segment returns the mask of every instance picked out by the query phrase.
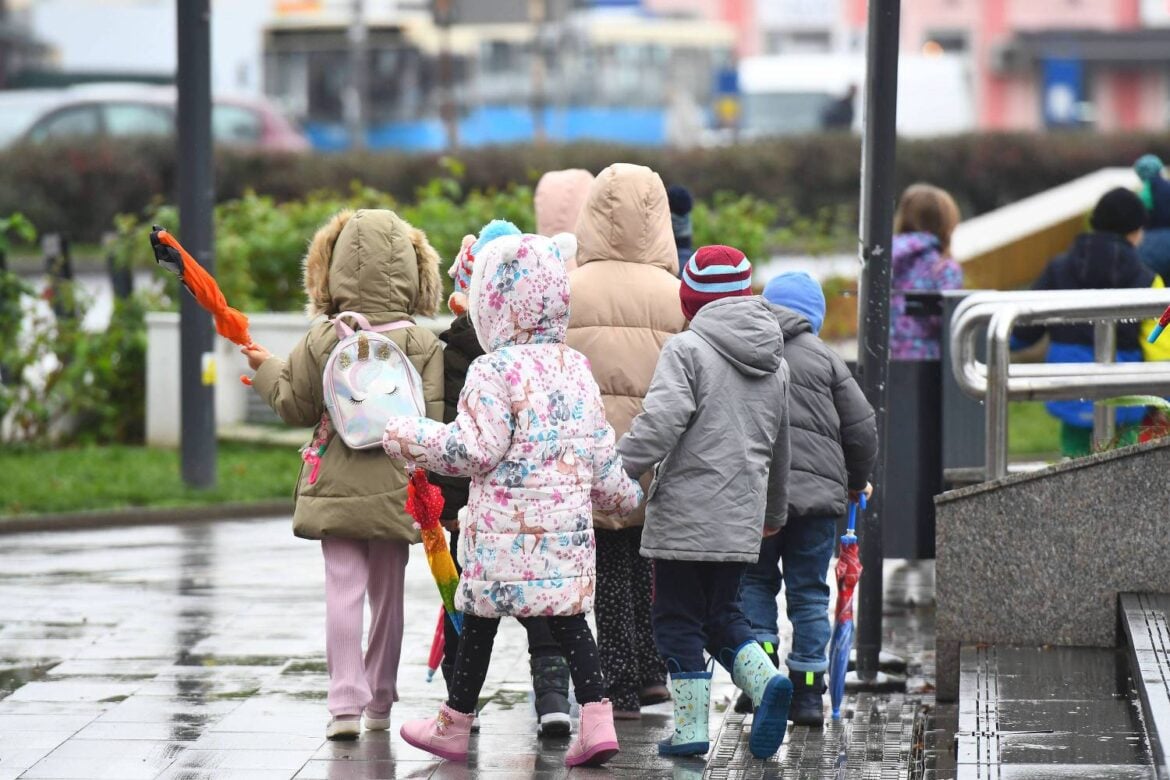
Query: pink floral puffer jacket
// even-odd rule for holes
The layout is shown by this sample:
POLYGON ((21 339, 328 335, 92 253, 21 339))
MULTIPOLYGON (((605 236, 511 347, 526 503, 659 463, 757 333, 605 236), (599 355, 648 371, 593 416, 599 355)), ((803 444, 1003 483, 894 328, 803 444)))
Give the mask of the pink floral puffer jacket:
POLYGON ((564 344, 569 314, 569 286, 563 262, 552 240, 528 234, 495 239, 486 246, 475 264, 469 294, 469 314, 486 354, 473 361, 459 400, 457 418, 446 426, 424 418, 395 418, 388 423, 383 442, 387 453, 437 473, 471 477, 469 504, 460 516, 460 558, 464 566, 457 596, 458 609, 480 616, 555 616, 589 612, 595 589, 595 543, 592 521, 593 506, 619 515, 632 511, 642 500, 641 488, 625 474, 587 358, 564 344))

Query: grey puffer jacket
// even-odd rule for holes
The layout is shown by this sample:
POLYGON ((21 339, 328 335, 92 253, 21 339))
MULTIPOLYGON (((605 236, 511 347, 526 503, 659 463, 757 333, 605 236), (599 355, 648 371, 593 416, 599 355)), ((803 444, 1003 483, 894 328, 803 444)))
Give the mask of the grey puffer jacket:
POLYGON ((863 490, 871 475, 877 452, 877 436, 874 412, 843 360, 816 336, 808 319, 789 309, 768 303, 783 333, 785 345, 784 355, 790 370, 789 401, 790 438, 792 451, 788 504, 789 518, 840 516, 847 508, 847 490, 863 490))
POLYGON ((670 339, 662 351, 642 410, 618 445, 627 472, 636 477, 655 467, 655 478, 648 492, 641 553, 645 558, 750 563, 757 561, 764 526, 778 530, 785 522, 788 500, 786 487, 790 461, 788 426, 788 370, 783 360, 784 340, 774 315, 761 297, 721 299, 705 306, 694 319, 689 330, 670 339))

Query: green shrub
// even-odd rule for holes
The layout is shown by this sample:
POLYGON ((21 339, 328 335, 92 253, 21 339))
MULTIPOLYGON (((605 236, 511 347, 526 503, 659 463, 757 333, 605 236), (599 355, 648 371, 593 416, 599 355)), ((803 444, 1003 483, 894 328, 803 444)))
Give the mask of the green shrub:
MULTIPOLYGON (((784 228, 787 208, 795 217, 816 222, 827 209, 834 223, 846 224, 854 233, 859 196, 860 142, 849 135, 823 135, 760 141, 736 146, 686 151, 593 144, 496 147, 461 151, 460 197, 476 193, 502 193, 512 186, 531 187, 543 171, 578 166, 596 172, 616 160, 644 164, 658 170, 667 184, 684 184, 700 199, 709 199, 720 190, 751 195, 776 206, 784 228)), ((896 176, 899 188, 922 179, 952 191, 966 216, 982 213, 1103 167, 1127 166, 1147 150, 1170 159, 1170 135, 1040 134, 973 134, 898 142, 896 176)), ((119 213, 142 213, 152 202, 173 200, 176 185, 173 146, 168 143, 101 143, 83 147, 34 146, 0 152, 0 214, 22 210, 45 232, 66 232, 77 241, 96 241, 119 213)), ((241 198, 250 191, 284 203, 323 190, 345 193, 355 180, 402 203, 413 200, 421 186, 450 173, 449 162, 441 155, 382 152, 295 155, 263 153, 223 152, 216 154, 216 194, 219 202, 241 198)))
MULTIPOLYGON (((215 216, 216 258, 215 275, 229 303, 245 311, 290 311, 300 309, 304 302, 301 279, 301 259, 315 230, 342 208, 392 208, 413 225, 423 228, 445 264, 454 258, 464 235, 476 232, 493 218, 509 219, 524 231, 535 230, 531 187, 513 184, 499 190, 466 190, 462 181, 465 171, 459 161, 444 160, 442 174, 418 189, 410 202, 400 202, 387 193, 352 183, 345 195, 321 190, 303 199, 283 202, 253 193, 217 205, 215 216)), ((731 243, 758 259, 770 246, 779 209, 750 196, 718 192, 710 206, 698 201, 695 216, 696 236, 702 243, 731 243)), ((161 224, 182 238, 175 208, 155 203, 142 217, 121 215, 117 220, 118 235, 111 249, 118 264, 145 267, 155 264, 147 237, 151 224, 161 224)), ((164 276, 168 297, 174 300, 178 287, 173 275, 164 276)), ((450 280, 444 272, 443 279, 450 292, 450 280)))

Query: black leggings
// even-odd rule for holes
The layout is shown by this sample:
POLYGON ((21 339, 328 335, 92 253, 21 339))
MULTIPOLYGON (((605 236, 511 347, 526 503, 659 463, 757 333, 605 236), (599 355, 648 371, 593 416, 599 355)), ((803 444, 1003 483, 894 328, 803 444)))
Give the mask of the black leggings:
MULTIPOLYGON (((500 619, 464 614, 458 654, 448 687, 449 698, 446 705, 458 712, 468 714, 475 712, 478 706, 478 700, 487 672, 500 619)), ((518 620, 526 626, 531 619, 544 621, 569 665, 577 701, 582 704, 601 701, 605 694, 605 682, 601 671, 597 647, 584 615, 576 615, 544 618, 522 618, 518 620)))
MULTIPOLYGON (((546 618, 531 618, 522 622, 527 633, 530 657, 534 659, 544 657, 562 655, 560 647, 549 631, 546 618)), ((444 617, 444 649, 441 664, 441 672, 449 687, 452 679, 459 643, 459 635, 449 615, 444 617)), ((462 573, 455 552, 458 548, 459 532, 453 530, 450 534, 450 545, 457 572, 462 573)))

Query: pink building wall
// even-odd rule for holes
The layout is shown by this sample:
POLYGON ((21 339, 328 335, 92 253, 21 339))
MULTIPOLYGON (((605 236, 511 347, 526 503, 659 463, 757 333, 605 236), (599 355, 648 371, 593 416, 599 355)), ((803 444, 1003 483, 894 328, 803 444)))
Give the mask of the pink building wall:
MULTIPOLYGON (((934 33, 965 33, 972 65, 978 127, 982 129, 1009 130, 1035 130, 1043 127, 1042 76, 1038 68, 1003 72, 996 65, 997 52, 1019 32, 1062 29, 1128 30, 1142 26, 1142 0, 901 0, 901 44, 903 52, 918 52, 934 33)), ((1170 120, 1170 75, 1160 70, 1117 69, 1086 66, 1086 96, 1095 109, 1095 126, 1103 130, 1163 129, 1170 120)), ((727 21, 739 30, 737 54, 744 57, 761 52, 763 39, 756 7, 776 0, 643 0, 646 9, 662 13, 680 13, 727 21)), ((868 7, 868 0, 823 0, 836 5, 842 26, 856 41, 864 41, 868 7)))
MULTIPOLYGON (((999 47, 1009 42, 1017 32, 1055 28, 1113 30, 1135 29, 1141 25, 1141 0, 902 0, 901 37, 903 51, 918 51, 934 32, 967 31, 974 75, 979 127, 986 129, 1031 130, 1042 127, 1041 82, 1039 72, 999 73, 994 60, 999 47)), ((1106 70, 1088 69, 1087 95, 1096 108, 1096 126, 1103 130, 1124 130, 1165 127, 1167 119, 1167 83, 1165 73, 1127 69, 1106 70)), ((851 21, 857 18, 858 6, 865 6, 865 0, 845 0, 845 12, 851 21)))

